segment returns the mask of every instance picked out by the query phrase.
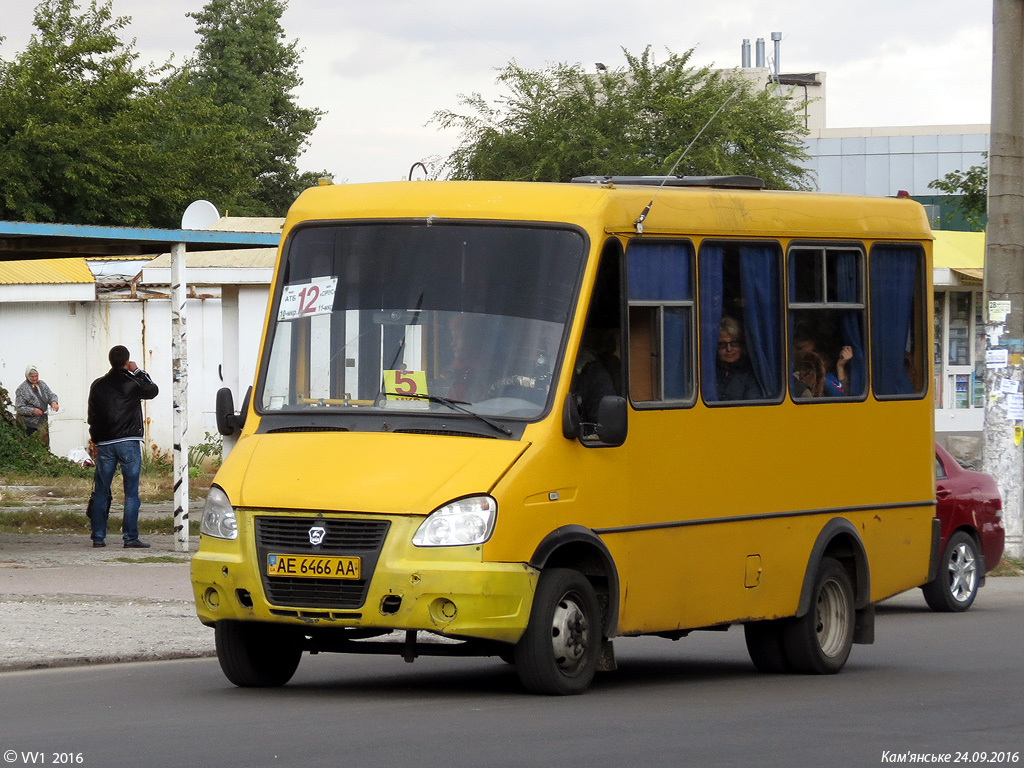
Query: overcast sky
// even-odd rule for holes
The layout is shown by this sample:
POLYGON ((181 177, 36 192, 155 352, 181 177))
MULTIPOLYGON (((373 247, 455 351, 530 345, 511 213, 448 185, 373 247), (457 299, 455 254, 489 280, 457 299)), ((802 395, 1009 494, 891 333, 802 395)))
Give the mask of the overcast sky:
MULTIPOLYGON (((514 0, 291 0, 282 22, 288 40, 298 40, 302 52, 300 104, 326 111, 299 165, 304 170, 329 170, 337 182, 396 180, 405 176, 414 162, 449 154, 458 138, 429 122, 436 109, 457 109, 459 94, 497 95, 495 72, 512 59, 531 69, 557 62, 581 63, 590 70, 597 61, 613 68, 624 66, 622 48, 638 54, 649 44, 656 56, 695 48, 694 66, 739 67, 742 40, 764 37, 768 56, 773 57, 772 31, 782 32, 781 72, 825 72, 827 128, 989 123, 990 117, 992 0, 731 0, 514 0)), ((190 55, 197 40, 194 21, 185 14, 203 8, 206 0, 113 0, 113 13, 133 19, 125 41, 134 36, 141 61, 163 63, 173 53, 179 63, 190 55)), ((2 0, 0 59, 10 60, 23 48, 33 30, 31 1, 2 0)))

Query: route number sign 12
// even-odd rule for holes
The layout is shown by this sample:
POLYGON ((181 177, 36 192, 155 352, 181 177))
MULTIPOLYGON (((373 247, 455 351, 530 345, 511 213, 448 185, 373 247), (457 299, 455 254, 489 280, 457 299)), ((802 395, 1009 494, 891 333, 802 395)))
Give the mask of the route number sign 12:
POLYGON ((337 282, 337 277, 321 277, 312 279, 309 283, 289 284, 284 287, 280 305, 278 319, 283 321, 320 314, 329 314, 333 308, 337 282))

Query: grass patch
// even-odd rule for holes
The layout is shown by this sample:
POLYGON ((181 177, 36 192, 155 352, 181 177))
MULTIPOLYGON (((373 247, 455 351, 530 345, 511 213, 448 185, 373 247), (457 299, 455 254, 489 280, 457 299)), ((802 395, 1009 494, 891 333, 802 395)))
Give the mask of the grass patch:
MULTIPOLYGON (((77 534, 90 532, 90 524, 84 513, 84 503, 81 512, 65 510, 0 510, 0 533, 56 533, 77 534)), ((174 534, 174 520, 171 515, 158 518, 140 518, 138 526, 140 535, 167 534, 174 534)), ((120 531, 122 523, 122 516, 111 514, 108 519, 107 527, 108 531, 120 531)), ((190 535, 197 536, 199 532, 199 522, 190 515, 189 524, 190 535)))
POLYGON ((1006 557, 1004 556, 993 570, 989 571, 988 576, 998 577, 1003 576, 1024 576, 1024 560, 1006 557))
POLYGON ((14 510, 4 509, 0 514, 0 532, 9 533, 76 533, 89 532, 89 521, 83 514, 65 510, 56 511, 29 509, 23 509, 14 510))
POLYGON ((115 562, 138 563, 154 563, 158 564, 167 563, 176 563, 187 562, 189 558, 183 557, 177 557, 169 555, 163 556, 152 556, 136 558, 130 557, 120 557, 114 558, 111 560, 115 562))

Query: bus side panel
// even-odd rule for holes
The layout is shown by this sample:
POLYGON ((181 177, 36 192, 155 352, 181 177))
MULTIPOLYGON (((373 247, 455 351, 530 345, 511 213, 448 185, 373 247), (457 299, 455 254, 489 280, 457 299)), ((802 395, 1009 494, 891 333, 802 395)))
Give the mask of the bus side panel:
POLYGON ((927 576, 934 493, 930 402, 923 401, 792 404, 738 408, 708 408, 700 404, 689 410, 633 412, 627 444, 632 493, 618 526, 666 526, 604 536, 620 567, 622 603, 619 622, 623 632, 660 631, 747 619, 793 615, 817 535, 831 518, 842 517, 854 524, 868 555, 871 602, 919 585, 927 576))

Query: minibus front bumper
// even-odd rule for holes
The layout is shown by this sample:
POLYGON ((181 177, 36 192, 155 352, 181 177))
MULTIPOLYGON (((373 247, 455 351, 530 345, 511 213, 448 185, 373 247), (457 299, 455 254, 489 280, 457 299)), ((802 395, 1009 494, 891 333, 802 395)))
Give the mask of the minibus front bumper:
POLYGON ((360 628, 433 632, 446 636, 516 643, 526 628, 539 572, 525 563, 482 563, 480 546, 440 547, 414 547, 410 540, 422 518, 390 516, 388 533, 376 557, 363 559, 372 566, 361 596, 338 602, 322 593, 335 587, 352 591, 352 585, 313 579, 295 579, 297 591, 282 598, 275 579, 267 575, 265 547, 261 550, 253 533, 252 516, 239 517, 239 537, 233 541, 202 535, 198 552, 192 557, 191 576, 198 618, 208 626, 222 620, 258 621, 319 628, 360 628))

